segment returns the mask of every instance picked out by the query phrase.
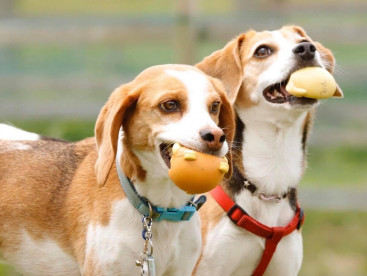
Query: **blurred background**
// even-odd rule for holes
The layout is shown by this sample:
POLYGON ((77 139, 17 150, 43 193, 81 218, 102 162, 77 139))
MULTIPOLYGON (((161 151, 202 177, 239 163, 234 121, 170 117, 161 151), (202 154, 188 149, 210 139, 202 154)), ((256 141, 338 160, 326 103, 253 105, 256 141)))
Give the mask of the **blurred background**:
MULTIPOLYGON (((345 99, 327 99, 319 106, 309 147, 309 167, 300 185, 300 203, 306 210, 306 222, 303 229, 304 241, 304 261, 300 276, 331 275, 367 275, 367 90, 367 2, 363 0, 307 0, 217 0, 94 0, 0 0, 0 122, 6 122, 30 131, 71 140, 77 140, 93 135, 93 129, 97 114, 114 88, 133 79, 142 70, 152 65, 167 63, 181 63, 194 64, 224 45, 238 34, 253 29, 260 31, 277 29, 286 24, 296 24, 302 26, 313 39, 321 42, 333 52, 337 60, 336 79, 344 91, 345 99)), ((0 269, 0 275, 19 275, 10 268, 3 265, 0 269)))

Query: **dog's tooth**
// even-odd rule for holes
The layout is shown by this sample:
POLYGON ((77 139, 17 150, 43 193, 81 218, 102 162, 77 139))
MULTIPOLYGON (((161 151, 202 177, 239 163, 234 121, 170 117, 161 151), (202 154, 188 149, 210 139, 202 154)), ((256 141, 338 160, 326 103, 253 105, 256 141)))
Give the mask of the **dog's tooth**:
POLYGON ((280 92, 277 90, 275 90, 276 94, 275 92, 276 97, 279 97, 284 98, 284 94, 280 92))
POLYGON ((274 93, 274 97, 279 97, 279 93, 280 94, 278 90, 275 89, 273 95, 274 93))
POLYGON ((271 99, 275 99, 274 93, 273 93, 269 91, 268 91, 266 95, 267 95, 267 97, 271 99))

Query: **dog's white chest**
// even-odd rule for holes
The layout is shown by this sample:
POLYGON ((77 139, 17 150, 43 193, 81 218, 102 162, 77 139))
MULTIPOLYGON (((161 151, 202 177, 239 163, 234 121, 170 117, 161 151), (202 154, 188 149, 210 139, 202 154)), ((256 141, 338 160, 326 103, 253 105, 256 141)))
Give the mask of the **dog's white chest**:
MULTIPOLYGON (((93 261, 95 270, 93 273, 108 275, 140 275, 141 269, 135 263, 143 251, 144 243, 142 236, 142 216, 133 208, 128 200, 126 199, 114 203, 111 219, 108 225, 90 224, 88 228, 87 238, 86 257, 84 268, 84 272, 88 271, 88 264, 93 261)), ((157 222, 153 222, 152 228, 153 234, 152 240, 154 249, 153 254, 155 259, 156 271, 156 275, 189 275, 191 272, 200 253, 201 240, 199 227, 197 227, 199 216, 195 214, 190 221, 178 222, 169 222, 165 221, 157 222)))
POLYGON ((58 276, 69 275, 71 276, 80 274, 78 265, 71 255, 69 255, 62 250, 56 242, 50 239, 34 239, 24 230, 18 249, 14 253, 8 252, 4 255, 5 258, 17 267, 17 269, 26 275, 53 275, 58 276))
MULTIPOLYGON (((248 117, 252 115, 246 111, 238 113, 244 120, 246 127, 243 133, 244 143, 242 151, 243 159, 243 164, 247 178, 251 180, 259 189, 259 191, 268 194, 281 194, 287 191, 287 188, 295 186, 299 181, 302 174, 304 157, 301 145, 302 138, 300 128, 306 114, 294 119, 294 123, 287 125, 284 121, 281 126, 277 127, 275 122, 262 122, 249 120, 248 117)), ((259 117, 264 116, 261 112, 261 108, 254 108, 254 113, 260 113, 259 117)), ((267 117, 272 118, 270 113, 267 117)))
MULTIPOLYGON (((200 264, 197 275, 206 276, 251 276, 261 259, 265 246, 265 239, 256 236, 234 225, 227 217, 223 217, 216 227, 209 232, 204 249, 203 259, 200 264)), ((271 261, 264 275, 275 275, 292 276, 296 275, 300 268, 302 260, 302 235, 298 232, 294 232, 282 239, 278 245, 271 261)))

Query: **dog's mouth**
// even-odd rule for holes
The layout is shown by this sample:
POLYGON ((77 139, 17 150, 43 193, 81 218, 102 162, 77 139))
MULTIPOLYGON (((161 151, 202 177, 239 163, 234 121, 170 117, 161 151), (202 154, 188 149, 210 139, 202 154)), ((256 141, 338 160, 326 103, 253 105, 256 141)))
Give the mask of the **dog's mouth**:
POLYGON ((285 88, 287 84, 288 80, 282 82, 280 82, 267 87, 263 92, 263 94, 266 100, 272 103, 282 103, 289 102, 293 96, 287 92, 285 88))
POLYGON ((170 163, 172 156, 172 151, 173 143, 169 144, 165 143, 161 143, 159 146, 160 150, 160 153, 163 160, 169 169, 171 168, 171 161, 170 163))
POLYGON ((286 87, 290 77, 290 74, 284 81, 268 86, 263 92, 264 97, 267 101, 272 103, 279 104, 288 103, 292 105, 312 105, 316 103, 317 101, 318 100, 309 98, 301 97, 297 97, 287 92, 286 87))

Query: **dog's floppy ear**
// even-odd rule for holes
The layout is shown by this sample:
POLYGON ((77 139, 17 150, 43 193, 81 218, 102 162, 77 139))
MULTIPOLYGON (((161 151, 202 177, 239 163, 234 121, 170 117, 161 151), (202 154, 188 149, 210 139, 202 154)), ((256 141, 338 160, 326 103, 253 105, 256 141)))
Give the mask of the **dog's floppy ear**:
POLYGON ((235 102, 239 89, 242 83, 243 77, 243 68, 241 60, 241 47, 243 42, 245 38, 245 34, 242 34, 237 37, 228 43, 224 48, 213 53, 209 56, 199 63, 194 66, 198 67, 201 70, 208 75, 219 79, 223 82, 228 98, 231 103, 235 102))
MULTIPOLYGON (((331 73, 333 73, 335 65, 335 59, 331 51, 318 42, 314 42, 314 44, 320 54, 322 62, 326 69, 331 73)), ((342 90, 339 86, 338 83, 336 89, 336 90, 333 96, 334 97, 343 98, 343 94, 342 90)))
POLYGON ((126 112, 137 100, 139 96, 139 93, 130 91, 129 84, 118 87, 112 94, 109 99, 102 109, 98 116, 95 128, 95 132, 98 154, 95 166, 96 177, 98 185, 103 186, 106 181, 116 156, 119 132, 126 112))
POLYGON ((229 170, 225 176, 228 179, 230 179, 233 171, 232 152, 232 146, 234 138, 235 130, 235 120, 234 111, 232 106, 228 99, 227 95, 224 91, 222 83, 218 79, 210 78, 211 82, 221 98, 221 102, 222 102, 220 111, 219 116, 219 122, 218 126, 223 130, 226 136, 226 140, 228 144, 229 150, 226 156, 228 160, 229 166, 229 170))

